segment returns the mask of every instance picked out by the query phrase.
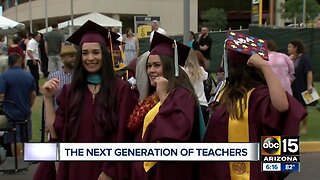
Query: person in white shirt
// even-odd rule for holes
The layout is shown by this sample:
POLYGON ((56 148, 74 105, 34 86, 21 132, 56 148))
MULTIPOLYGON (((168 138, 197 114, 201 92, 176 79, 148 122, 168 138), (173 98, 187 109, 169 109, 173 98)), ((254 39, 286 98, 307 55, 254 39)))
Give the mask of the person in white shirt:
POLYGON ((166 34, 165 30, 161 28, 159 22, 157 20, 153 20, 151 24, 152 28, 152 32, 150 34, 150 43, 152 42, 153 36, 155 31, 156 31, 161 34, 166 35, 166 34))
POLYGON ((28 41, 26 49, 26 54, 27 66, 28 66, 31 73, 34 78, 36 85, 36 94, 39 95, 37 96, 42 95, 39 90, 39 64, 41 63, 39 53, 39 43, 41 39, 41 36, 39 32, 36 32, 30 36, 33 37, 28 41))
POLYGON ((187 73, 194 88, 196 94, 198 98, 201 109, 205 123, 206 125, 207 123, 209 118, 208 103, 205 94, 203 81, 207 79, 208 78, 208 74, 204 69, 203 67, 199 65, 195 52, 193 49, 191 49, 188 56, 186 63, 184 67, 185 72, 187 73))

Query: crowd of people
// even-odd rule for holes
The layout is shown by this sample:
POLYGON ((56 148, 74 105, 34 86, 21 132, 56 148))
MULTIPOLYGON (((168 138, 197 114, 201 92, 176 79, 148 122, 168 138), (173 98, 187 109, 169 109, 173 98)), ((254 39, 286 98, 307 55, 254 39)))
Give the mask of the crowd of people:
MULTIPOLYGON (((219 70, 222 74, 215 90, 208 86, 212 78, 210 66, 211 60, 212 39, 209 34, 209 28, 203 26, 197 39, 194 33, 190 31, 190 42, 187 46, 169 37, 158 21, 152 21, 152 31, 150 35, 150 47, 148 52, 140 52, 139 41, 134 35, 132 28, 128 28, 123 36, 115 29, 109 30, 91 21, 87 22, 65 40, 56 23, 52 25, 53 30, 43 36, 37 32, 29 35, 21 34, 14 36, 6 56, 0 48, 0 63, 1 67, 0 84, 0 100, 11 100, 22 108, 24 112, 17 112, 4 103, 2 109, 15 115, 14 119, 27 118, 28 123, 17 128, 28 126, 28 132, 17 134, 19 146, 17 155, 23 156, 23 143, 31 139, 31 108, 37 95, 43 95, 45 114, 45 122, 50 142, 78 142, 85 143, 108 142, 133 142, 137 143, 192 142, 220 143, 227 142, 260 142, 260 137, 268 135, 287 135, 296 136, 307 132, 307 105, 300 94, 305 91, 311 93, 314 89, 310 58, 306 55, 302 41, 293 40, 288 43, 288 55, 277 52, 276 43, 272 40, 267 41, 268 62, 256 53, 247 54, 229 47, 227 42, 232 40, 227 38, 225 50, 219 70), (44 85, 39 88, 39 66, 48 76, 44 85), (201 128, 202 122, 207 128, 201 128)), ((261 165, 257 162, 162 162, 117 162, 100 161, 96 162, 40 162, 33 179, 96 179, 100 180, 121 179, 191 179, 234 179, 248 177, 255 179, 282 179, 288 175, 280 172, 269 173, 261 172, 261 165), (233 168, 240 165, 244 170, 240 173, 233 168)), ((12 134, 4 133, 4 143, 13 145, 12 134)))

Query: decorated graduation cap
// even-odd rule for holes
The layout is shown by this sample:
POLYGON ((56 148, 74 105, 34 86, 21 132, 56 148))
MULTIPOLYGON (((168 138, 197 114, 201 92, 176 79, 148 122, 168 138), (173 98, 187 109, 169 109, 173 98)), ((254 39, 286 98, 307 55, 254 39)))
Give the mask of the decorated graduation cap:
POLYGON ((225 78, 229 77, 228 76, 228 61, 231 61, 237 63, 246 63, 247 61, 251 56, 251 55, 256 54, 260 55, 264 60, 268 60, 267 47, 267 41, 252 36, 239 33, 231 31, 227 31, 227 39, 225 40, 224 49, 224 64, 225 78))
POLYGON ((170 38, 155 31, 154 34, 151 44, 150 49, 150 55, 162 55, 170 57, 174 59, 175 69, 175 77, 179 76, 179 65, 184 66, 185 63, 187 59, 190 49, 191 48, 179 42, 176 42, 176 40, 170 38))

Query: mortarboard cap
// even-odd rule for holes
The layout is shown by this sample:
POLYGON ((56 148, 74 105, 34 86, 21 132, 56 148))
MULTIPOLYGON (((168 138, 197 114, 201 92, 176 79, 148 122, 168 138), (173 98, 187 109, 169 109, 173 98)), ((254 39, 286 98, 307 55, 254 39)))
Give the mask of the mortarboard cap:
MULTIPOLYGON (((125 45, 127 43, 117 40, 113 41, 112 42, 112 50, 121 50, 121 45, 125 45)), ((112 36, 110 37, 112 37, 114 33, 110 35, 112 36)))
MULTIPOLYGON (((175 40, 170 38, 155 31, 154 34, 153 40, 152 40, 150 48, 150 54, 153 55, 164 55, 169 57, 174 58, 175 40)), ((179 42, 176 42, 178 53, 178 63, 179 65, 184 66, 188 56, 190 49, 191 48, 179 42)))
POLYGON ((96 23, 90 20, 89 20, 84 24, 66 40, 78 46, 80 46, 85 42, 97 42, 105 45, 109 47, 110 47, 110 40, 111 42, 115 42, 119 41, 117 40, 120 36, 116 33, 112 32, 96 23))
POLYGON ((111 52, 113 66, 114 64, 114 59, 112 51, 117 49, 122 42, 116 40, 121 36, 109 30, 90 20, 89 20, 84 24, 66 40, 80 47, 83 43, 88 42, 97 42, 103 44, 109 48, 111 52))
POLYGON ((154 34, 151 44, 150 49, 150 55, 164 55, 172 58, 176 61, 175 62, 176 75, 177 77, 178 65, 184 66, 188 56, 190 49, 191 48, 187 46, 170 38, 155 31, 154 34))
POLYGON ((249 58, 250 58, 252 54, 259 54, 263 59, 268 60, 267 48, 267 44, 265 40, 257 38, 247 35, 231 31, 227 31, 227 39, 225 40, 224 49, 224 58, 223 56, 224 62, 224 74, 226 79, 228 76, 228 61, 231 61, 237 63, 246 63, 249 58))
POLYGON ((267 47, 267 43, 266 41, 262 39, 256 38, 255 37, 231 31, 228 31, 227 36, 226 45, 225 49, 227 50, 227 58, 232 61, 245 62, 249 59, 252 54, 256 54, 260 55, 263 59, 268 60, 267 47))
POLYGON ((121 46, 125 44, 125 42, 120 41, 115 37, 119 37, 120 36, 116 33, 112 33, 110 34, 111 38, 111 40, 109 37, 110 51, 112 58, 113 63, 114 63, 114 59, 115 59, 113 52, 115 52, 120 51, 121 57, 120 63, 121 62, 125 59, 125 56, 122 48, 123 47, 121 46), (118 36, 113 36, 116 34, 118 36))

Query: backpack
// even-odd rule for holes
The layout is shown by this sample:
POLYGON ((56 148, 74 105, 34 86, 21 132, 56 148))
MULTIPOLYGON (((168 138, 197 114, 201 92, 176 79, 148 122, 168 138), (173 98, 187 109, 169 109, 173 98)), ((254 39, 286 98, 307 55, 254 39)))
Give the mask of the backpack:
POLYGON ((211 97, 212 93, 211 95, 212 90, 214 90, 216 88, 217 84, 214 78, 210 75, 209 75, 207 80, 204 81, 204 88, 205 94, 207 101, 209 101, 211 97))

